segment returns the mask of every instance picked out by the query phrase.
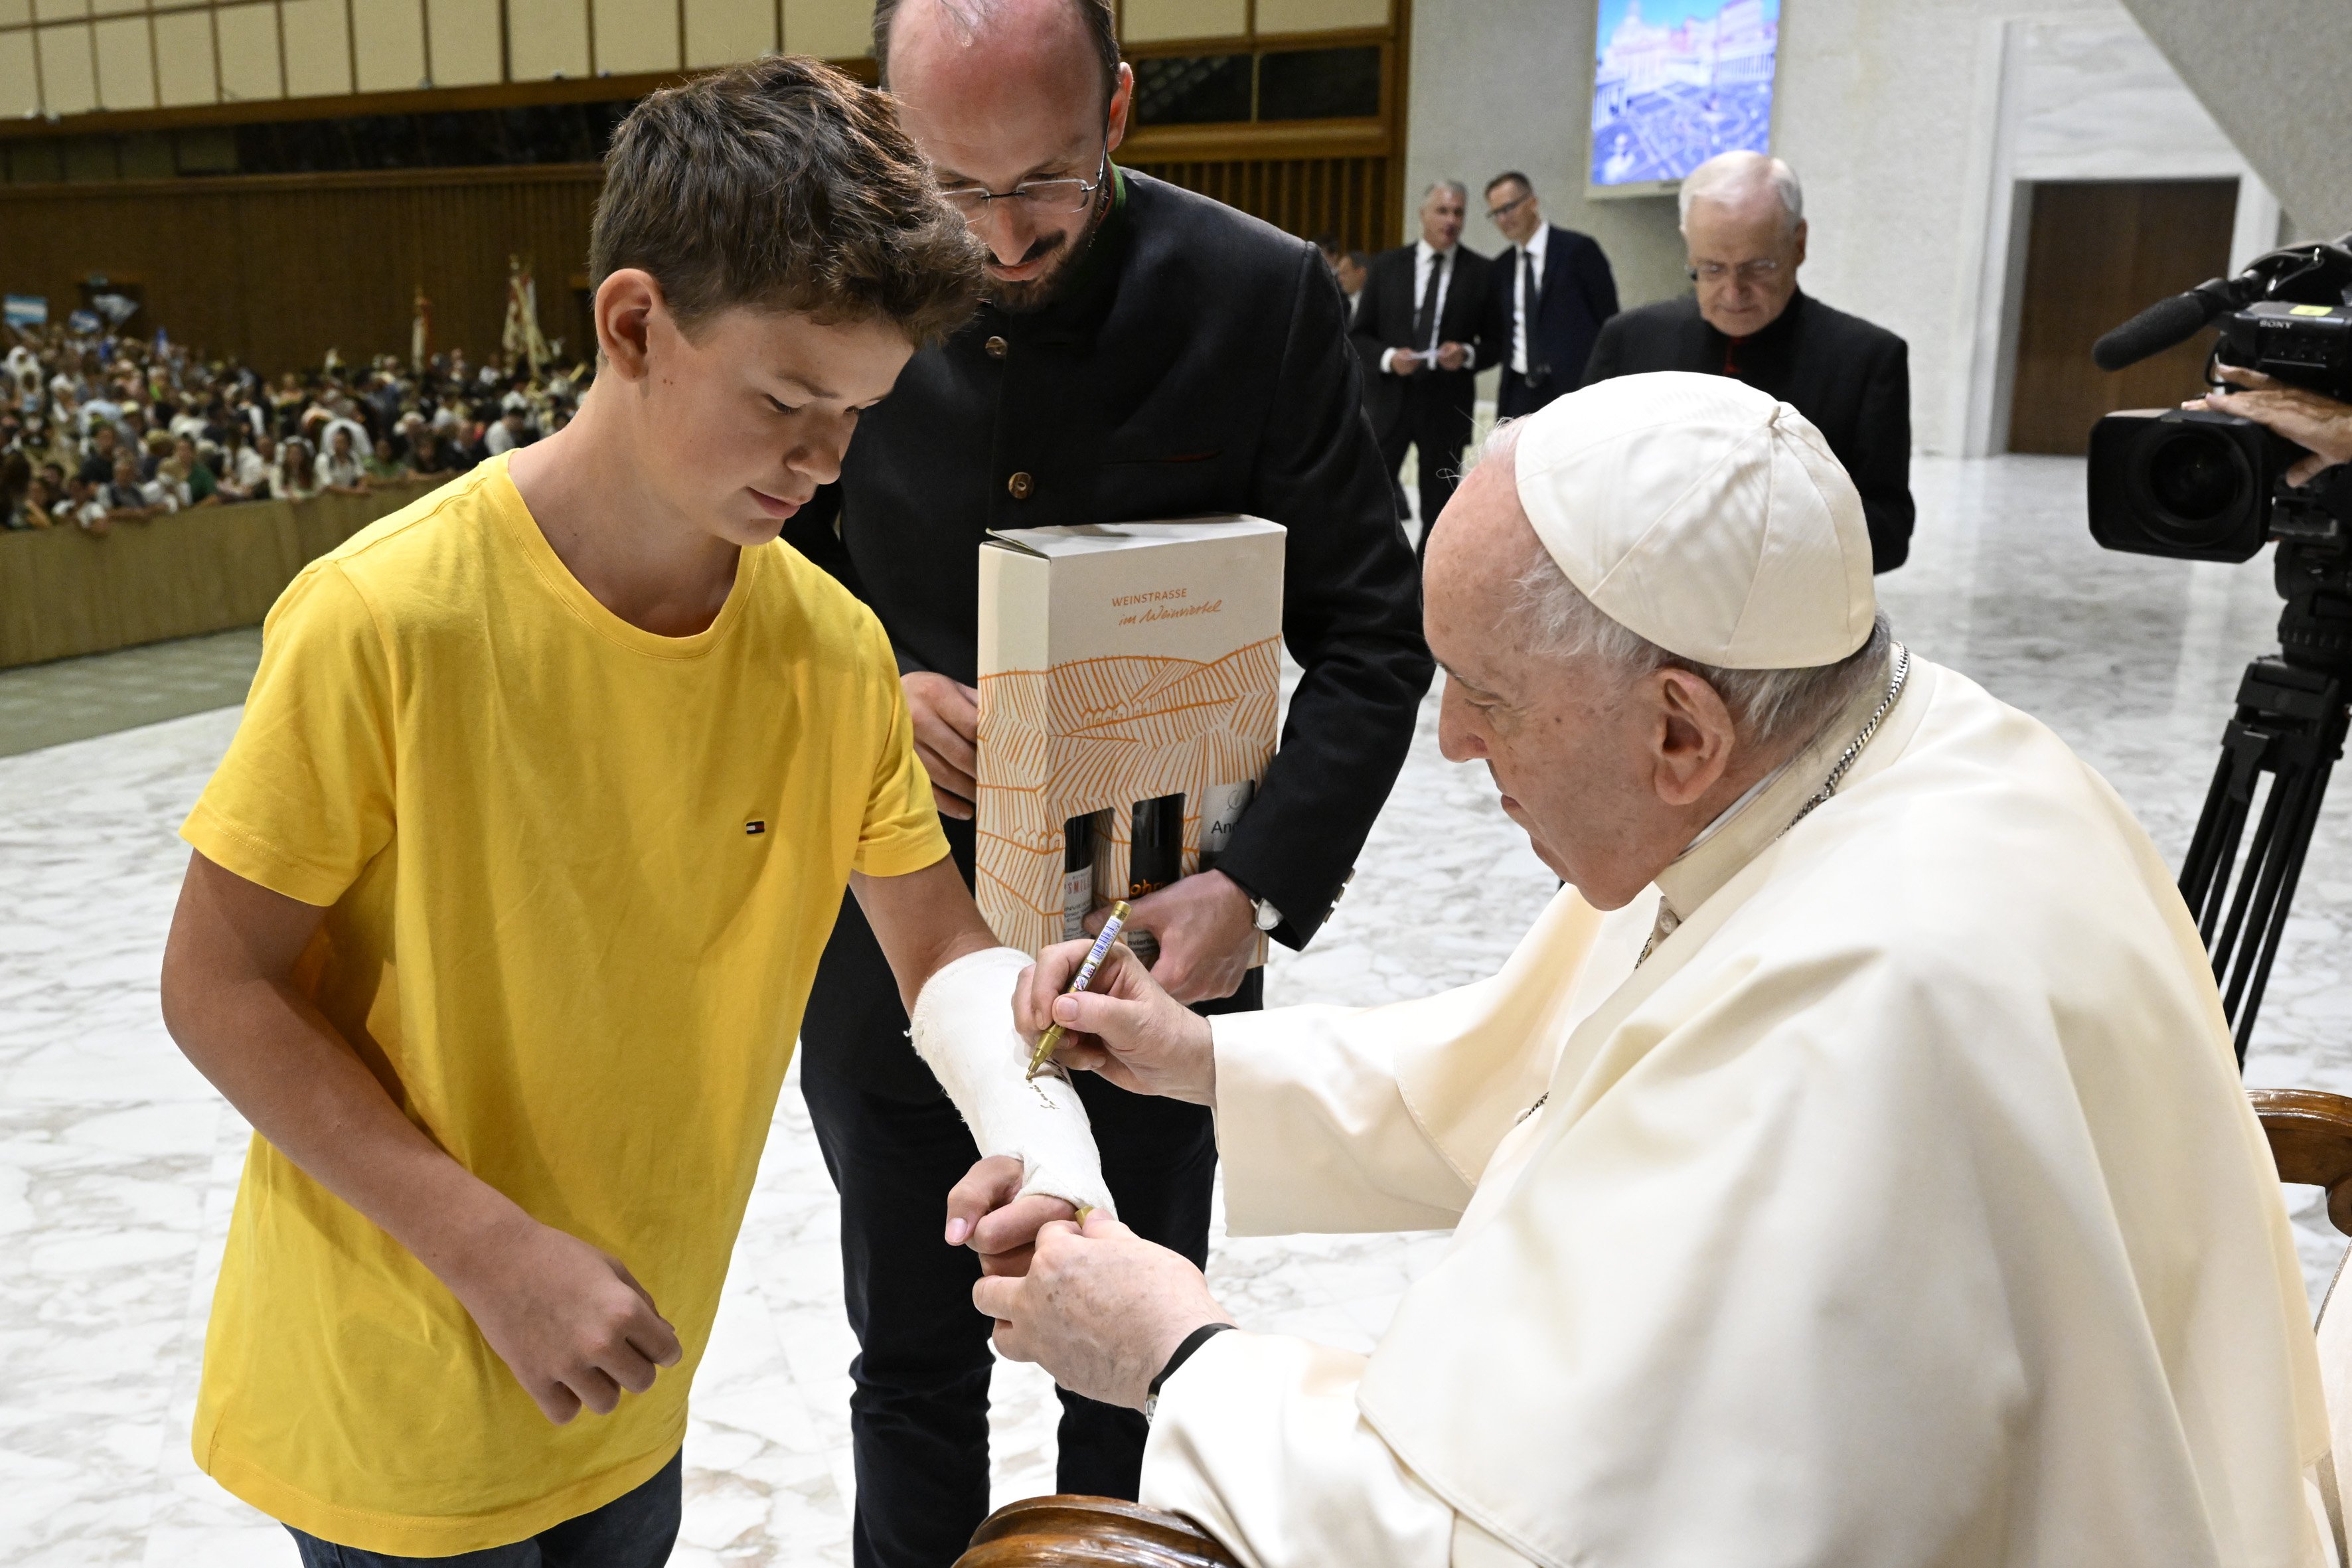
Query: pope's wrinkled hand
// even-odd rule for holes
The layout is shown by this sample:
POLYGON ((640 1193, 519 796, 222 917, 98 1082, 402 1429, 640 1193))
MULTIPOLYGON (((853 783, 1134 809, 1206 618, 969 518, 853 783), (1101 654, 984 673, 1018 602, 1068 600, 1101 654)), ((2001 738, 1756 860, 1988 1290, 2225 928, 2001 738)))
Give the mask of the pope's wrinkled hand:
POLYGON ((1094 1071, 1123 1089, 1205 1104, 1213 1104, 1214 1064, 1210 1023, 1172 998, 1125 945, 1113 945, 1084 994, 1064 994, 1092 946, 1082 940, 1047 947, 1016 982, 1013 1002, 1016 1026, 1033 1042, 1055 1022, 1066 1030, 1054 1056, 1063 1067, 1094 1071))
POLYGON ((1075 1212, 1070 1202, 1040 1194, 1018 1196, 1025 1176, 1023 1162, 1011 1155, 996 1155, 981 1159, 950 1192, 945 1240, 950 1247, 968 1245, 979 1255, 984 1276, 1025 1274, 1037 1233, 1047 1223, 1072 1220, 1075 1212))
POLYGON ((1191 1332, 1207 1323, 1234 1321, 1214 1300, 1200 1270, 1181 1255, 1135 1236, 1121 1223, 1097 1212, 1082 1227, 1064 1221, 1047 1225, 1038 1234, 1027 1274, 1022 1278, 985 1277, 973 1287, 974 1306, 995 1320, 993 1337, 998 1351, 1010 1359, 1036 1363, 1065 1388, 1097 1401, 1140 1409, 1160 1370, 1191 1332))

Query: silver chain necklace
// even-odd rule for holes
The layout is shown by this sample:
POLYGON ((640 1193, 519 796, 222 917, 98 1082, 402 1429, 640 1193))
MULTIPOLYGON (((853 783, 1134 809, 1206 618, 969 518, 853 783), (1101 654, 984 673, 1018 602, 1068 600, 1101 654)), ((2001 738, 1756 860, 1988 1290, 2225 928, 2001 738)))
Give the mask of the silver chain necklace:
POLYGON ((1784 834, 1829 800, 1878 730, 1906 687, 1911 661, 1906 645, 1894 643, 1894 668, 1890 684, 1881 703, 1835 762, 1819 790, 1800 809, 1782 830, 1784 834))

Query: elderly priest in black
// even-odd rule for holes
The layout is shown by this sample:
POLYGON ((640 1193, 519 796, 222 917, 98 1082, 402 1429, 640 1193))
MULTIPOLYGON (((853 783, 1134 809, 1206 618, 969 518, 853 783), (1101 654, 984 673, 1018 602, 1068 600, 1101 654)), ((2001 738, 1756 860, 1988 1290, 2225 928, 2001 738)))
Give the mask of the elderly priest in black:
POLYGON ((1355 314, 1351 335, 1363 363, 1367 412, 1380 442, 1381 459, 1393 480, 1408 447, 1416 449, 1423 551, 1437 517, 1459 483, 1462 453, 1471 437, 1489 262, 1459 242, 1466 210, 1466 189, 1457 182, 1441 181, 1428 188, 1419 210, 1420 240, 1375 257, 1355 314))
MULTIPOLYGON (((1115 166, 1133 79, 1118 58, 1107 0, 1013 0, 957 19, 931 0, 887 0, 877 16, 880 58, 905 124, 991 254, 989 300, 962 331, 914 355, 888 398, 865 412, 840 473, 788 526, 787 539, 830 568, 875 610, 892 641, 957 861, 970 879, 979 548, 988 530, 1248 512, 1286 526, 1284 641, 1301 668, 1274 763, 1216 868, 1136 902, 1132 926, 1155 931, 1165 973, 1207 1010, 1260 1006, 1262 972, 1245 969, 1261 926, 1291 948, 1305 945, 1333 909, 1402 763, 1433 669, 1419 627, 1417 578, 1361 403, 1339 289, 1314 247, 1217 203, 1115 166)), ((891 973, 852 899, 824 956, 803 1031, 803 1089, 841 1202, 846 1305, 860 1344, 852 1408, 857 1489, 854 1544, 858 1563, 948 1568, 988 1510, 989 1324, 970 1307, 980 1260, 943 1234, 948 1192, 978 1158, 971 1138, 913 1049, 891 973)), ((1077 1076, 1123 1221, 1197 1260, 1206 1256, 1216 1149, 1207 1110, 1130 1094, 1077 1076)), ((1064 1394, 1058 1489, 1133 1498, 1147 1428, 1137 1414, 1064 1394)))
POLYGON ((1860 491, 1878 573, 1901 565, 1906 557, 1916 509, 1907 487, 1909 447, 1907 345, 1891 331, 1808 297, 1796 286, 1807 238, 1801 187, 1786 163, 1739 151, 1706 161, 1684 180, 1679 198, 1695 295, 1625 311, 1601 327, 1582 383, 1643 372, 1683 371, 1729 374, 1792 405, 1819 428, 1860 491))
POLYGON ((1545 223, 1536 191, 1525 174, 1510 170, 1490 180, 1483 193, 1489 219, 1510 243, 1489 265, 1481 363, 1501 365, 1496 409, 1499 418, 1516 418, 1533 413, 1579 384, 1601 325, 1618 313, 1619 302, 1612 269, 1598 244, 1589 236, 1545 223))

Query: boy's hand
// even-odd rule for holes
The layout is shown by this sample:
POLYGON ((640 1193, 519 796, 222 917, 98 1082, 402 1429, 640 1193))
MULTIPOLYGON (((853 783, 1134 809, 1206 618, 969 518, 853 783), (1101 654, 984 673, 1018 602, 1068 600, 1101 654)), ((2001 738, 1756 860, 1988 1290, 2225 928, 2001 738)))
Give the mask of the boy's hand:
POLYGON ((1025 1274, 1037 1234, 1045 1224, 1074 1219, 1075 1210, 1069 1202, 1041 1194, 1018 1197, 1025 1174, 1022 1161, 1007 1154, 982 1158, 950 1193, 945 1238, 948 1246, 969 1245, 980 1257, 984 1276, 1025 1274))
POLYGON ((450 1281, 453 1289, 489 1343, 551 1423, 567 1424, 584 1407, 601 1415, 615 1409, 622 1389, 642 1394, 653 1385, 657 1369, 677 1364, 683 1352, 676 1333, 625 1264, 574 1237, 523 1216, 480 1243, 480 1260, 450 1281))
POLYGON ((974 816, 978 690, 935 673, 918 670, 902 676, 902 685, 912 720, 916 750, 931 781, 935 799, 943 816, 968 820, 974 816))

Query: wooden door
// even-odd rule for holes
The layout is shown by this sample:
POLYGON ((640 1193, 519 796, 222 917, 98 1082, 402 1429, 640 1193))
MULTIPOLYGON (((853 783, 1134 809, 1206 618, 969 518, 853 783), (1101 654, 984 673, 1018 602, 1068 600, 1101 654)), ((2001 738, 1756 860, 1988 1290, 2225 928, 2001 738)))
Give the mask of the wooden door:
POLYGON ((2090 349, 2098 337, 2158 300, 2226 273, 2238 191, 2236 180, 2206 181, 2042 183, 2033 187, 2008 446, 2011 452, 2084 455, 2091 427, 2101 416, 2117 409, 2171 405, 2203 390, 2202 369, 2215 334, 2211 331, 2118 373, 2101 372, 2091 363, 2090 349))

